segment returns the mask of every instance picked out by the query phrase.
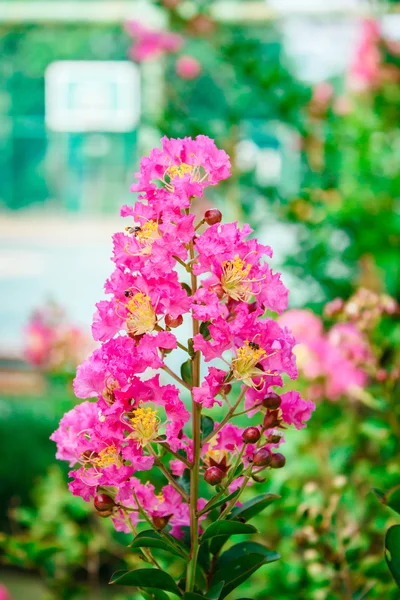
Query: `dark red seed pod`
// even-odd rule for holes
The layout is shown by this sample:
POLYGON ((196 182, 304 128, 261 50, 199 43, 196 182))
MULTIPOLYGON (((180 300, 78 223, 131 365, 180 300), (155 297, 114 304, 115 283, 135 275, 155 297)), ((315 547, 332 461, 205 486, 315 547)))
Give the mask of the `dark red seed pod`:
POLYGON ((183 321, 183 316, 181 315, 177 316, 179 317, 174 318, 170 315, 168 313, 165 317, 165 325, 171 328, 175 328, 181 325, 183 321))
POLYGON ((222 470, 217 467, 213 466, 214 467, 210 467, 205 471, 204 478, 207 483, 213 486, 218 485, 222 481, 225 476, 225 474, 222 470))
POLYGON ((213 225, 222 221, 222 214, 218 209, 214 208, 211 209, 207 210, 204 215, 204 219, 207 224, 209 225, 213 225))
POLYGON ((261 436, 259 429, 256 427, 250 426, 243 431, 242 438, 245 444, 253 443, 257 443, 261 436))
POLYGON ((94 505, 97 511, 100 512, 104 512, 113 511, 111 510, 115 507, 115 503, 113 499, 113 498, 106 494, 100 493, 101 494, 97 494, 94 498, 94 505))
POLYGON ((265 397, 262 402, 263 406, 269 409, 274 410, 279 408, 281 404, 281 397, 277 394, 275 392, 271 391, 265 397))
POLYGON ((165 528, 172 516, 173 515, 167 515, 165 516, 154 516, 152 517, 152 521, 157 530, 161 530, 165 528))
POLYGON ((280 422, 277 411, 271 411, 266 414, 263 421, 263 427, 266 429, 270 429, 279 426, 280 422))
POLYGON ((256 466, 268 466, 271 462, 271 455, 270 451, 266 448, 261 448, 254 454, 253 459, 253 464, 256 466))
POLYGON ((270 467, 276 469, 282 468, 284 467, 286 463, 286 459, 283 454, 279 453, 275 453, 271 455, 271 460, 270 467))

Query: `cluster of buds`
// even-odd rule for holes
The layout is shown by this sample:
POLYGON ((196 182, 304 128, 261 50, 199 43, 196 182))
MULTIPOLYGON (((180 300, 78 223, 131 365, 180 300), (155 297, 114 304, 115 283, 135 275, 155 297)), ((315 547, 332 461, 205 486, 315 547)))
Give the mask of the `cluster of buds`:
POLYGON ((395 315, 398 311, 398 306, 395 299, 386 294, 380 294, 374 291, 363 288, 359 288, 351 298, 347 301, 337 298, 327 304, 324 309, 326 317, 334 318, 354 323, 360 331, 367 331, 373 329, 384 315, 395 315))

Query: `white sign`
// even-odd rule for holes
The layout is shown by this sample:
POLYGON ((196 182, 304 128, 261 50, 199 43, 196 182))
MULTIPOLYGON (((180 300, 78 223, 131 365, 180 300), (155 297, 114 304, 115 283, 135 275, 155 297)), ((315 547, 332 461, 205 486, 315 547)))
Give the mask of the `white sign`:
POLYGON ((46 126, 52 130, 62 132, 84 132, 88 131, 109 132, 122 132, 131 131, 137 126, 140 115, 140 75, 138 67, 133 63, 125 61, 56 61, 48 66, 45 76, 46 126))

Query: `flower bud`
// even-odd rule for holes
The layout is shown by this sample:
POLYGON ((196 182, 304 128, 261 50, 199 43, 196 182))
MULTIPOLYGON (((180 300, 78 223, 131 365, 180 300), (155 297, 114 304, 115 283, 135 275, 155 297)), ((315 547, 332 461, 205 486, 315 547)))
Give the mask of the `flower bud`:
POLYGON ((280 425, 280 420, 279 420, 277 411, 271 411, 266 414, 263 421, 263 427, 266 429, 270 429, 276 427, 280 425))
POLYGON ((266 448, 261 448, 254 454, 253 459, 253 464, 256 466, 268 466, 271 462, 271 455, 270 451, 266 448))
POLYGON ((266 408, 274 410, 279 408, 281 404, 281 397, 273 391, 267 393, 261 404, 266 408))
POLYGON ((207 224, 209 225, 213 225, 222 221, 222 214, 218 209, 214 208, 211 209, 207 210, 204 215, 204 219, 207 224))
POLYGON ((270 434, 267 439, 268 443, 274 444, 278 444, 281 441, 282 437, 282 436, 275 432, 271 434, 270 434))
POLYGON ((286 458, 280 453, 274 453, 273 455, 272 453, 270 467, 276 469, 282 468, 285 466, 286 462, 286 458))
POLYGON ((165 317, 165 325, 171 328, 175 328, 181 325, 183 321, 183 316, 181 315, 177 316, 179 317, 174 318, 170 315, 168 313, 165 317))
POLYGON ((223 394, 227 395, 231 392, 232 388, 232 385, 228 383, 224 384, 223 383, 219 389, 219 393, 223 393, 223 394))
POLYGON ((152 517, 152 521, 154 525, 157 530, 161 530, 165 528, 172 516, 173 515, 169 515, 165 516, 154 516, 152 517))
POLYGON ((222 481, 225 476, 225 474, 222 470, 217 467, 209 467, 205 472, 204 477, 205 481, 211 485, 213 486, 218 485, 222 481))
POLYGON ((100 517, 107 517, 111 515, 115 506, 115 502, 111 497, 106 494, 100 493, 95 496, 94 501, 94 506, 97 512, 100 517))
POLYGON ((259 429, 255 427, 250 426, 243 431, 242 438, 245 444, 254 443, 258 442, 261 436, 259 429))

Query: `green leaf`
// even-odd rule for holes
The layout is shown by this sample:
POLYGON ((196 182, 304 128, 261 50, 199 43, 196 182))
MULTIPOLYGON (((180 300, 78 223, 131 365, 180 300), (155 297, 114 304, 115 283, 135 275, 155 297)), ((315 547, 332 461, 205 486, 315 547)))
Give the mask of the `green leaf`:
POLYGON ((231 561, 222 568, 217 570, 211 582, 214 585, 221 581, 227 581, 223 588, 219 599, 222 600, 261 567, 267 563, 266 557, 262 554, 251 553, 244 556, 242 556, 231 561))
POLYGON ((231 512, 228 518, 233 520, 239 519, 242 521, 247 521, 254 517, 280 497, 279 495, 270 493, 266 493, 255 497, 246 502, 240 507, 234 507, 231 512))
POLYGON ((387 564, 392 575, 395 580, 398 587, 400 588, 400 525, 396 525, 391 527, 390 527, 386 534, 385 539, 385 556, 387 564))
POLYGON ((393 488, 386 495, 385 503, 391 508, 391 509, 400 514, 400 485, 393 488))
POLYGON ((189 359, 183 363, 182 364, 180 369, 181 375, 181 377, 186 384, 192 385, 193 381, 192 366, 192 361, 189 357, 189 359))
POLYGON ((201 415, 201 439, 203 439, 209 435, 214 429, 214 421, 211 417, 203 415, 202 417, 201 415))
POLYGON ((193 359, 194 358, 196 353, 194 349, 194 345, 193 338, 189 338, 187 344, 189 356, 193 359))
POLYGON ((222 554, 217 563, 217 569, 224 567, 231 561, 245 556, 249 554, 259 554, 265 556, 265 563, 273 562, 280 559, 280 555, 276 552, 270 550, 264 546, 256 542, 250 541, 245 541, 237 544, 228 549, 227 551, 222 554))
POLYGON ((206 339, 210 339, 210 335, 209 326, 211 322, 209 321, 205 322, 202 322, 200 326, 200 332, 202 336, 206 339))
POLYGON ((204 600, 205 597, 202 595, 195 593, 189 592, 185 592, 183 598, 183 600, 204 600))
POLYGON ((251 525, 239 522, 229 521, 225 521, 221 520, 213 523, 208 527, 204 533, 201 538, 201 543, 213 538, 221 536, 228 537, 232 535, 246 534, 257 533, 257 529, 251 525))
MULTIPOLYGON (((208 510, 213 510, 218 507, 228 502, 238 495, 240 492, 239 488, 227 496, 225 496, 221 498, 214 503, 212 503, 212 497, 209 502, 210 504, 210 508, 209 506, 208 510)), ((204 508, 208 507, 206 505, 204 508)))
POLYGON ((160 590, 155 589, 151 589, 149 588, 146 592, 141 590, 142 595, 145 600, 170 600, 168 595, 164 592, 160 590))
POLYGON ((192 290, 190 286, 186 283, 185 282, 181 282, 180 284, 183 289, 187 292, 189 296, 192 294, 192 290))
POLYGON ((221 582, 211 588, 206 594, 206 598, 209 600, 219 600, 222 589, 225 584, 225 581, 221 581, 221 582))
POLYGON ((373 487, 372 492, 380 502, 385 503, 385 493, 381 490, 373 487))
POLYGON ((179 477, 177 479, 178 484, 182 487, 187 494, 190 495, 190 471, 189 469, 185 469, 182 475, 179 477))
POLYGON ((178 556, 182 556, 184 555, 173 546, 164 539, 158 534, 152 530, 147 530, 138 534, 135 538, 131 545, 131 549, 142 548, 157 548, 171 553, 178 556))
POLYGON ((386 494, 381 490, 375 488, 371 491, 381 503, 386 505, 399 514, 400 514, 400 485, 396 485, 396 486, 392 488, 386 494))
POLYGON ((114 573, 110 581, 110 585, 116 583, 120 585, 141 587, 146 588, 154 588, 170 592, 180 597, 182 594, 172 577, 167 573, 158 569, 148 568, 129 571, 121 571, 114 573))
POLYGON ((244 468, 244 467, 243 463, 240 463, 236 468, 232 476, 230 477, 232 481, 238 477, 242 472, 244 468))

